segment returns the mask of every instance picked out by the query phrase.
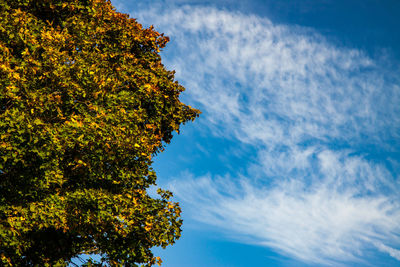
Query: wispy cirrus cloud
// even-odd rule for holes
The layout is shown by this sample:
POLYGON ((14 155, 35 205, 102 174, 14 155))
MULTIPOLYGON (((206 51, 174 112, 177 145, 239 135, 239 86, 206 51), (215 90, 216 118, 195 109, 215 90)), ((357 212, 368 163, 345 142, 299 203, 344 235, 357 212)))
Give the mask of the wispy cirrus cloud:
MULTIPOLYGON (((284 254, 307 262, 337 266, 341 262, 357 262, 366 264, 369 255, 364 255, 364 250, 376 248, 398 259, 399 234, 400 206, 397 197, 392 195, 399 190, 393 187, 393 178, 383 166, 372 164, 359 157, 350 157, 345 153, 326 150, 308 156, 304 159, 306 163, 302 166, 317 164, 313 168, 307 167, 286 178, 282 175, 267 186, 260 182, 243 177, 235 180, 230 177, 212 176, 195 177, 185 174, 186 180, 178 179, 171 184, 172 189, 184 202, 186 208, 191 210, 198 220, 226 230, 234 237, 245 235, 253 243, 270 247, 284 254)), ((268 179, 271 172, 267 171, 264 176, 268 179)), ((268 164, 276 164, 273 160, 268 164)))
MULTIPOLYGON (((400 91, 398 78, 378 62, 356 49, 341 47, 310 29, 286 25, 277 25, 265 18, 220 10, 214 8, 185 6, 165 9, 152 8, 133 14, 142 21, 149 21, 172 38, 173 43, 165 56, 167 64, 177 71, 177 77, 188 89, 185 98, 203 111, 205 131, 220 138, 228 138, 255 148, 257 155, 255 164, 244 160, 247 173, 210 174, 200 177, 185 174, 171 186, 178 197, 184 201, 186 209, 193 209, 192 218, 227 230, 229 236, 244 235, 252 242, 275 249, 281 253, 307 262, 331 265, 349 262, 361 262, 372 255, 371 250, 381 251, 399 260, 400 232, 399 172, 400 134, 400 91)), ((219 153, 217 148, 211 153, 219 153)))

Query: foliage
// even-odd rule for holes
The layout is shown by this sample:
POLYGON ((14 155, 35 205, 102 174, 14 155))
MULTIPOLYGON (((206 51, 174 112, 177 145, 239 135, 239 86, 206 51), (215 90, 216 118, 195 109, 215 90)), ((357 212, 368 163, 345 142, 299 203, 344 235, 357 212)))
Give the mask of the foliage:
POLYGON ((155 246, 165 247, 179 238, 181 222, 179 205, 170 200, 171 192, 159 190, 159 197, 152 199, 145 190, 156 182, 156 175, 151 168, 152 157, 171 141, 173 131, 179 131, 179 125, 196 118, 200 112, 180 102, 179 95, 185 89, 174 80, 174 72, 164 69, 159 53, 169 39, 151 28, 146 29, 127 15, 116 12, 109 1, 101 0, 0 0, 0 254, 2 265, 25 266, 65 265, 74 257, 83 253, 100 253, 108 264, 132 266, 142 263, 148 265, 162 262, 149 250, 155 246))

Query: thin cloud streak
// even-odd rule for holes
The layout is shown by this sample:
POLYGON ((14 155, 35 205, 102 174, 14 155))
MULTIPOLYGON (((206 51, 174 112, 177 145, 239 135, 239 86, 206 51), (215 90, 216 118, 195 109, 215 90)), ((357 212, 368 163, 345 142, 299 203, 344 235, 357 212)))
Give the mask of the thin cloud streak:
POLYGON ((168 50, 166 64, 176 70, 178 79, 189 89, 186 94, 187 99, 204 112, 206 130, 219 138, 229 138, 253 147, 257 152, 257 162, 247 165, 248 174, 212 175, 201 177, 185 174, 170 185, 171 189, 185 204, 195 219, 227 230, 231 238, 241 234, 255 243, 273 248, 283 254, 308 262, 335 266, 341 262, 362 262, 366 258, 374 256, 367 253, 371 248, 386 253, 399 261, 400 238, 399 171, 390 167, 399 165, 398 159, 390 153, 399 153, 400 143, 400 91, 398 79, 361 51, 340 47, 331 43, 314 31, 296 26, 275 25, 267 19, 209 8, 187 6, 162 10, 155 8, 133 14, 141 21, 149 21, 172 38, 174 50, 168 50), (379 152, 385 156, 379 162, 373 156, 379 152))

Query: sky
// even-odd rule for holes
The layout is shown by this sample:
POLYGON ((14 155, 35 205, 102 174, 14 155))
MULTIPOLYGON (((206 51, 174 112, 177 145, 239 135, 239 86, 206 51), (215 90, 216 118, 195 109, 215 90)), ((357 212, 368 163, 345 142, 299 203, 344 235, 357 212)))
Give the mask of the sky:
POLYGON ((184 222, 182 236, 174 245, 164 249, 153 249, 161 257, 166 267, 207 266, 400 266, 400 76, 400 1, 359 0, 238 1, 228 0, 205 1, 185 0, 149 1, 111 0, 118 11, 130 14, 146 27, 153 25, 157 31, 165 33, 172 40, 161 53, 165 68, 176 71, 176 78, 186 89, 181 98, 183 102, 201 110, 202 114, 195 122, 184 125, 163 153, 157 155, 153 166, 158 175, 158 186, 171 190, 181 205, 184 222))

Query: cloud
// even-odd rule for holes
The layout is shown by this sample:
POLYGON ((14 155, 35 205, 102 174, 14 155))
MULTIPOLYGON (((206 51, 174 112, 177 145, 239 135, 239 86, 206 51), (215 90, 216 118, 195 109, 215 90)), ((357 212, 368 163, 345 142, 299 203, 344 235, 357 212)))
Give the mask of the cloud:
MULTIPOLYGON (((191 212, 194 219, 225 229, 231 237, 244 236, 251 242, 272 248, 283 254, 308 262, 331 265, 349 261, 361 262, 370 255, 371 248, 386 253, 399 261, 400 234, 399 177, 400 119, 400 90, 398 78, 375 59, 356 49, 347 48, 326 39, 311 29, 287 25, 278 25, 265 18, 206 7, 190 6, 161 9, 156 6, 134 14, 141 21, 150 21, 174 40, 164 54, 165 64, 177 71, 177 78, 187 89, 185 102, 189 102, 203 111, 203 125, 197 127, 220 138, 227 138, 254 148, 257 154, 256 163, 243 160, 247 173, 211 174, 200 178, 187 173, 171 184, 172 189, 191 212)), ((217 148, 209 153, 219 153, 217 148)))
POLYGON ((376 245, 378 249, 382 250, 381 251, 389 253, 392 257, 400 261, 400 250, 396 249, 394 249, 385 245, 381 243, 377 243, 376 245))
MULTIPOLYGON (((267 246, 275 249, 283 254, 309 262, 322 264, 333 265, 338 261, 361 261, 362 254, 361 250, 367 246, 371 246, 376 240, 386 242, 388 238, 395 238, 394 230, 398 230, 399 213, 394 211, 393 205, 384 197, 357 197, 348 192, 338 192, 324 186, 308 189, 304 193, 304 185, 293 180, 289 182, 279 184, 274 189, 258 188, 244 180, 242 186, 234 189, 225 187, 229 180, 222 179, 218 182, 208 177, 202 177, 183 184, 177 182, 172 188, 185 203, 189 203, 197 215, 198 220, 230 231, 231 235, 238 236, 243 235, 249 238, 251 243, 267 246), (229 190, 242 192, 238 195, 228 194, 229 190)), ((387 246, 387 249, 396 250, 387 246)))
POLYGON ((186 8, 168 9, 160 16, 145 18, 160 12, 152 10, 139 16, 145 21, 153 21, 155 25, 173 38, 174 42, 171 46, 177 47, 177 51, 167 56, 167 63, 176 69, 178 76, 190 90, 190 97, 201 105, 209 118, 215 124, 223 124, 225 130, 224 134, 231 133, 243 141, 252 142, 258 140, 268 144, 300 142, 308 138, 336 138, 354 140, 359 138, 361 134, 372 138, 399 136, 399 116, 388 117, 399 112, 400 108, 397 104, 400 99, 399 87, 385 83, 382 73, 377 71, 373 61, 358 50, 337 47, 327 42, 323 37, 312 31, 297 27, 274 25, 267 19, 208 8, 186 8))
MULTIPOLYGON (((199 221, 228 230, 233 237, 243 235, 249 238, 249 242, 273 248, 282 253, 307 262, 330 265, 337 265, 339 261, 362 262, 364 257, 363 250, 374 247, 398 259, 398 250, 383 244, 400 245, 398 234, 400 230, 400 205, 398 197, 398 189, 393 188, 394 179, 383 166, 374 165, 359 157, 349 157, 348 153, 324 150, 316 153, 302 152, 296 157, 302 158, 296 166, 304 171, 302 176, 283 178, 293 172, 289 170, 272 184, 257 183, 247 178, 240 178, 236 181, 230 177, 213 177, 207 176, 196 178, 191 177, 178 179, 171 183, 171 189, 185 203, 185 207, 191 211, 199 221), (308 165, 315 165, 313 169, 308 165)), ((283 173, 279 169, 283 163, 279 158, 277 161, 269 161, 278 166, 277 173, 283 173)), ((266 177, 275 175, 269 170, 265 172, 266 177)))

